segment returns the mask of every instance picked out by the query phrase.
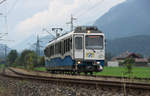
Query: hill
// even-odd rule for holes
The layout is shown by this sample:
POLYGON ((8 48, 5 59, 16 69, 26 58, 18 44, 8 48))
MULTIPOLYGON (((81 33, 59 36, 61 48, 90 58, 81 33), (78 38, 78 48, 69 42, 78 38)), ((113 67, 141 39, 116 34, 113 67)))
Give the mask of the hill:
POLYGON ((127 0, 127 1, 118 5, 114 7, 108 12, 98 19, 96 21, 94 25, 98 26, 101 31, 103 31, 106 35, 108 39, 114 39, 122 37, 126 37, 140 35, 150 35, 150 21, 149 16, 150 18, 150 11, 149 13, 150 5, 149 7, 150 1, 150 0, 127 0))
POLYGON ((107 43, 106 48, 107 46, 106 51, 109 52, 110 52, 114 55, 118 55, 126 51, 133 52, 135 52, 141 54, 145 56, 150 56, 150 45, 149 43, 150 39, 150 35, 136 35, 138 36, 133 36, 120 38, 112 40, 108 40, 107 43))

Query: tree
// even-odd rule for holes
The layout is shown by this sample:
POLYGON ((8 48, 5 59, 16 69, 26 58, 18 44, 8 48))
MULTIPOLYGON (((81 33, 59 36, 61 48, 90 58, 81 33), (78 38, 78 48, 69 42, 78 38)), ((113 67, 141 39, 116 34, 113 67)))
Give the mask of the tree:
POLYGON ((41 58, 40 56, 40 62, 39 60, 38 66, 42 67, 43 66, 45 65, 45 59, 43 55, 41 58))
POLYGON ((16 50, 11 50, 9 54, 8 55, 8 61, 9 65, 13 65, 15 61, 18 56, 18 54, 16 50))
POLYGON ((127 70, 127 72, 129 75, 130 76, 132 72, 133 64, 134 66, 135 60, 132 58, 127 58, 123 63, 125 66, 127 70))
POLYGON ((150 62, 150 56, 148 59, 148 62, 150 62))
POLYGON ((37 61, 37 54, 34 51, 31 50, 25 50, 21 54, 19 61, 21 61, 22 63, 21 65, 23 65, 27 69, 27 66, 29 64, 29 62, 31 62, 32 61, 32 63, 34 63, 34 65, 37 64, 36 60, 37 61), (31 60, 31 57, 33 60, 31 60), (31 56, 31 54, 33 55, 31 56), (30 60, 31 60, 31 61, 30 60))
POLYGON ((32 53, 27 54, 25 57, 26 63, 25 61, 27 68, 28 69, 33 70, 33 69, 35 66, 35 64, 37 56, 36 54, 32 52, 32 53))

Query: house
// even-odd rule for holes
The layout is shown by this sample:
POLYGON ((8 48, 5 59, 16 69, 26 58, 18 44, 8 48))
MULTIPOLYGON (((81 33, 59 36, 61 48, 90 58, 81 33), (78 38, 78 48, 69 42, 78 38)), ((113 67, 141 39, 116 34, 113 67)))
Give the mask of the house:
POLYGON ((146 58, 144 58, 138 54, 129 52, 128 51, 121 54, 118 56, 112 58, 112 61, 116 61, 119 62, 120 67, 123 61, 124 62, 125 59, 128 58, 133 58, 135 61, 135 66, 148 66, 148 59, 146 58))

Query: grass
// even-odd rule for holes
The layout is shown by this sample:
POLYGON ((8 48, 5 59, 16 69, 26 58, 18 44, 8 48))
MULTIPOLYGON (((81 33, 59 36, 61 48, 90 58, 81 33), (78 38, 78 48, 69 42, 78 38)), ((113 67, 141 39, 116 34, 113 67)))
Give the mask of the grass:
MULTIPOLYGON (((128 71, 123 67, 105 67, 103 71, 101 72, 95 73, 95 75, 108 76, 123 76, 123 72, 124 73, 128 71)), ((144 78, 150 78, 150 67, 133 67, 132 72, 133 74, 132 75, 133 77, 144 78)), ((129 75, 124 75, 127 76, 129 75)))
POLYGON ((0 64, 0 69, 4 68, 5 65, 4 64, 0 64))
POLYGON ((36 71, 46 71, 46 68, 44 67, 37 67, 33 69, 36 71))

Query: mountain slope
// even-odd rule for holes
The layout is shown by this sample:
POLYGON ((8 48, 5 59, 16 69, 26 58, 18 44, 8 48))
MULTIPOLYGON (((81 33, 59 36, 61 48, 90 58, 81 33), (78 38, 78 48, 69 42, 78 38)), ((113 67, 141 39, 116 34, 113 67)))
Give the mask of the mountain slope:
POLYGON ((98 19, 97 20, 94 25, 98 26, 100 30, 101 30, 106 34, 107 38, 111 39, 123 37, 139 35, 146 34, 150 34, 150 18, 149 20, 150 14, 149 8, 150 9, 149 3, 150 5, 150 0, 127 0, 127 1, 118 5, 114 7, 107 13, 98 19))
POLYGON ((145 56, 150 56, 150 45, 149 43, 150 39, 150 35, 137 35, 139 36, 135 36, 120 38, 108 41, 107 42, 106 48, 107 52, 110 52, 114 55, 118 55, 126 51, 139 53, 145 56))
MULTIPOLYGON (((15 46, 16 49, 20 52, 26 49, 36 50, 36 48, 35 44, 37 40, 37 36, 33 34, 32 35, 28 37, 28 38, 24 40, 20 43, 15 46)), ((52 39, 52 36, 50 35, 48 35, 46 36, 38 38, 40 39, 40 44, 42 50, 48 42, 52 39)))

